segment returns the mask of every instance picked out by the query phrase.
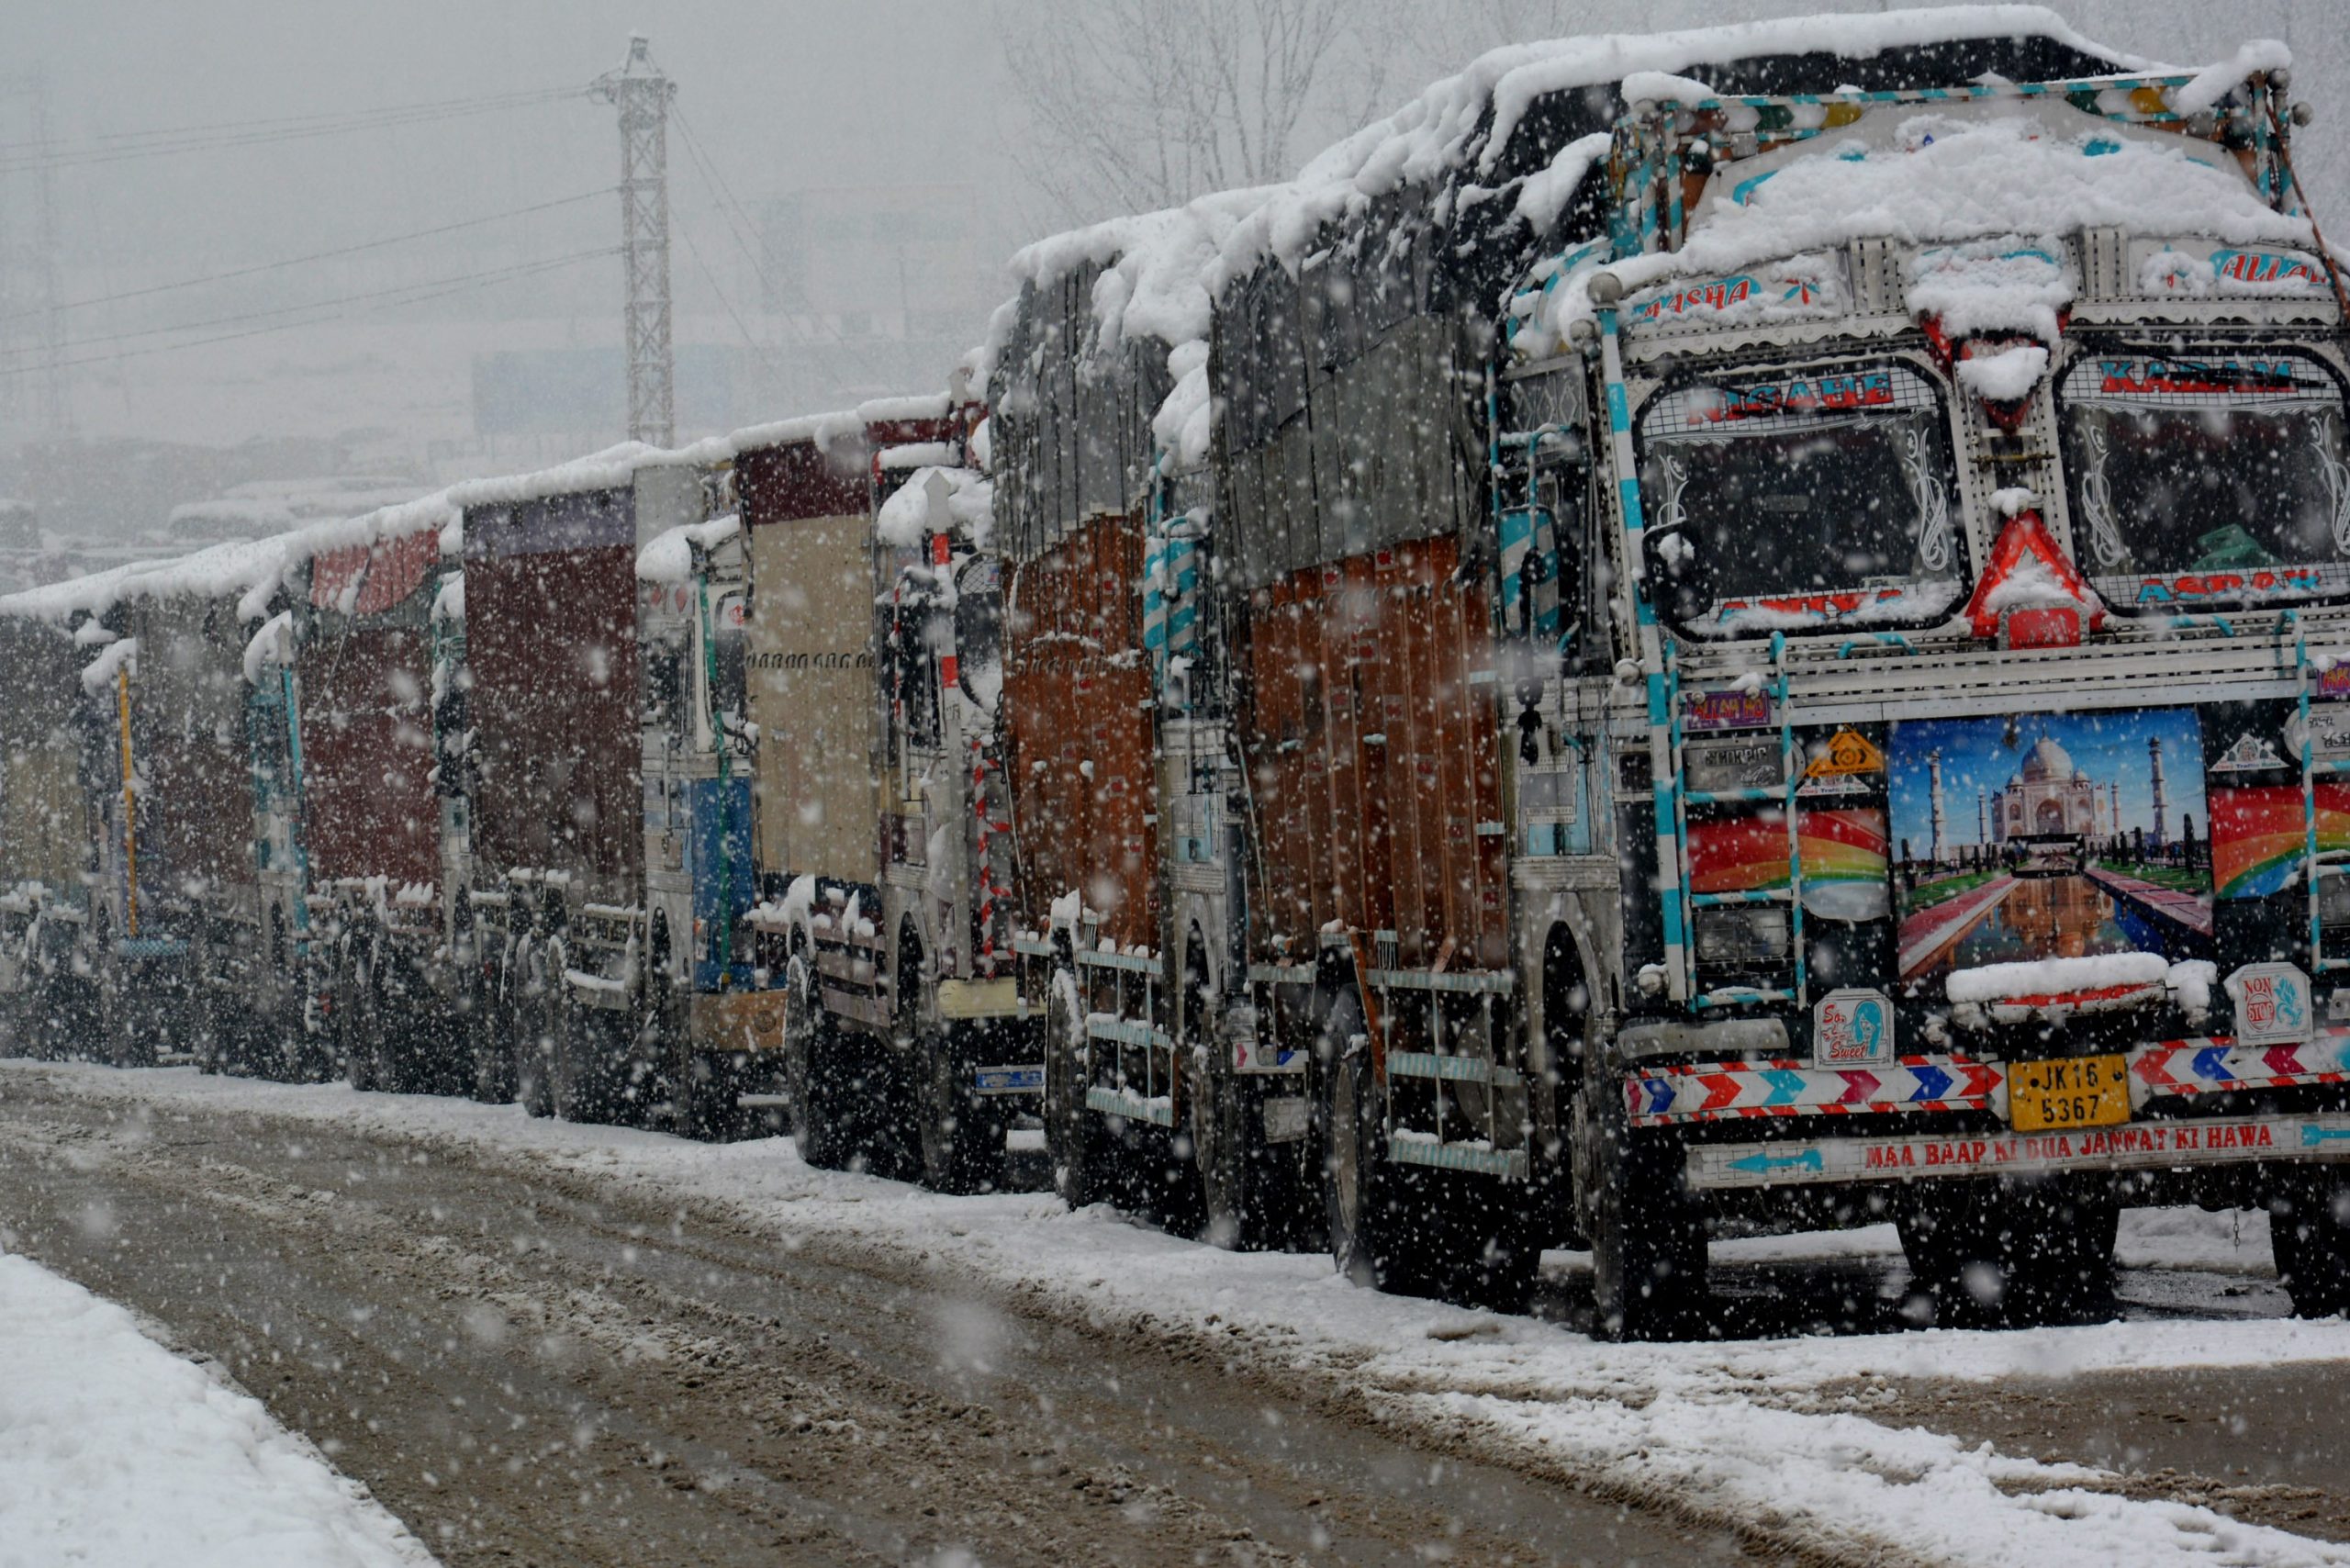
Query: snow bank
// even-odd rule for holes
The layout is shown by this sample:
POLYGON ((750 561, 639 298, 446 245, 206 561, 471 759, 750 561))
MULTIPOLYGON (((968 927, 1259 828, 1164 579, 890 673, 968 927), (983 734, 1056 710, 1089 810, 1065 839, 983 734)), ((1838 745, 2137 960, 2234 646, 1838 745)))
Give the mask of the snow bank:
MULTIPOLYGON (((1365 1291, 1335 1275, 1326 1256, 1235 1253, 1172 1238, 1100 1207, 1070 1214, 1049 1193, 946 1198, 894 1182, 808 1168, 781 1138, 709 1147, 652 1134, 526 1118, 520 1108, 204 1077, 186 1068, 140 1072, 19 1063, 1 1066, 93 1099, 166 1105, 201 1117, 238 1113, 371 1128, 489 1164, 567 1174, 655 1202, 711 1204, 791 1249, 815 1239, 912 1259, 1107 1333, 1151 1336, 1265 1374, 1270 1390, 1304 1382, 1382 1426, 1472 1457, 1522 1463, 1528 1455, 1571 1471, 1584 1486, 1724 1523, 1748 1524, 1839 1560, 2154 1565, 2350 1563, 2350 1549, 2240 1524, 2201 1506, 2113 1495, 2120 1478, 1816 1407, 1838 1390, 1902 1379, 1993 1383, 2121 1371, 2305 1365, 2315 1378, 2350 1354, 2350 1326, 2341 1321, 2154 1319, 2021 1331, 1949 1331, 1609 1346, 1536 1318, 1503 1316, 1365 1291)), ((2123 1256, 2165 1266, 2267 1275, 2261 1219, 2165 1211, 2123 1217, 2123 1256)), ((1784 1260, 1898 1250, 1887 1226, 1872 1231, 1717 1244, 1718 1258, 1784 1260)))
POLYGON ((123 1568, 418 1568, 433 1561, 413 1537, 355 1483, 336 1474, 313 1447, 278 1427, 260 1403, 144 1337, 129 1313, 21 1257, 0 1254, 0 1563, 86 1563, 123 1568))

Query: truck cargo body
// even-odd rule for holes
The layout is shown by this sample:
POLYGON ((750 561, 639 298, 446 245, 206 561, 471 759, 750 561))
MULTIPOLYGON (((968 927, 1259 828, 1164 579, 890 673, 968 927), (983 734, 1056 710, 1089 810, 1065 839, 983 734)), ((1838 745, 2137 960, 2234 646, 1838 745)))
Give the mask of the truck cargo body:
POLYGON ((307 899, 300 922, 308 983, 318 995, 322 1027, 347 1072, 359 1085, 444 1090, 471 1085, 472 1066, 450 1025, 453 978, 434 955, 444 944, 442 795, 438 784, 434 609, 442 582, 440 531, 428 527, 377 542, 326 551, 311 559, 289 689, 298 693, 298 724, 287 751, 300 797, 298 847, 307 899))
POLYGON ((465 524, 466 661, 480 773, 472 815, 475 852, 486 878, 521 868, 570 875, 593 894, 622 892, 642 876, 641 796, 636 711, 632 492, 618 487, 469 508, 465 524))
POLYGON ((311 877, 327 885, 348 879, 384 879, 394 890, 411 885, 430 888, 439 881, 439 811, 433 790, 432 638, 429 614, 441 582, 439 536, 429 531, 387 543, 324 553, 313 562, 296 672, 302 697, 306 849, 311 877))
POLYGON ((985 529, 951 520, 946 498, 975 480, 960 465, 970 415, 938 398, 873 405, 811 435, 739 454, 737 470, 751 579, 749 712, 760 736, 755 836, 764 902, 752 916, 764 969, 785 979, 784 1070, 803 1148, 820 1164, 860 1158, 956 1191, 1001 1180, 1007 1105, 1035 1094, 1036 1073, 1008 965, 1011 837, 996 733, 993 629, 999 590, 993 563, 976 547, 985 529), (876 517, 895 497, 910 520, 890 543, 877 534, 876 517), (987 678, 967 678, 955 639, 968 626, 987 678))
POLYGON ((515 1091, 534 1112, 580 1119, 624 1114, 621 1085, 602 1070, 619 1052, 607 1038, 626 991, 591 986, 594 1017, 580 1015, 577 989, 565 981, 577 941, 583 974, 596 970, 588 948, 615 941, 625 954, 632 938, 643 869, 633 489, 625 483, 467 507, 464 519, 464 693, 472 740, 467 755, 468 841, 475 883, 461 893, 470 958, 459 1002, 467 1019, 478 1092, 496 1097, 515 1091))
POLYGON ((1107 941, 1120 953, 1159 945, 1152 672, 1144 652, 1140 594, 1145 532, 1138 517, 1110 514, 1090 519, 1044 554, 1015 567, 1007 601, 1005 689, 1015 817, 1021 837, 1016 909, 1025 928, 1047 928, 1055 901, 1074 890, 1081 895, 1092 946, 1107 941))
POLYGON ((7 1007, 18 1037, 48 1055, 68 1051, 91 1006, 85 980, 73 973, 72 958, 89 903, 84 874, 92 864, 96 829, 83 776, 82 694, 77 675, 87 655, 64 625, 43 616, 0 617, 0 664, 13 699, 0 712, 0 1004, 7 1007))

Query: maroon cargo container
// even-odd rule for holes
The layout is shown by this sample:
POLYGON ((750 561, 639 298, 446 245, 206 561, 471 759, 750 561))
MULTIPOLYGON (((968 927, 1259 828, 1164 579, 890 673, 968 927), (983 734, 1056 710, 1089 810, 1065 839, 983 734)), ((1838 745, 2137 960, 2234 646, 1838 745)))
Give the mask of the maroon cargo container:
POLYGON ((1106 515, 1093 519, 1013 573, 1006 592, 1004 705, 1018 855, 1014 879, 1018 925, 1043 930, 1054 899, 1077 889, 1087 909, 1103 915, 1098 934, 1125 947, 1158 945, 1150 670, 1143 651, 1140 600, 1144 531, 1135 517, 1106 515))
POLYGON ((428 530, 403 538, 323 553, 311 565, 308 628, 295 666, 303 699, 302 726, 307 849, 313 879, 387 877, 394 888, 438 880, 438 806, 430 775, 434 763, 431 706, 431 640, 429 618, 440 551, 439 531, 428 530))
POLYGON ((624 487, 467 509, 466 517, 467 665, 479 775, 473 809, 475 858, 486 883, 516 868, 551 868, 580 877, 593 896, 626 897, 640 882, 643 849, 636 675, 633 491, 624 487))
POLYGON ((1503 967, 1509 961, 1505 818, 1496 761, 1500 742, 1491 690, 1492 646, 1484 582, 1457 580, 1458 541, 1440 536, 1294 572, 1252 597, 1241 741, 1250 769, 1259 857, 1252 860, 1252 944, 1259 957, 1313 952, 1318 931, 1335 920, 1358 932, 1395 932, 1400 967, 1503 967))

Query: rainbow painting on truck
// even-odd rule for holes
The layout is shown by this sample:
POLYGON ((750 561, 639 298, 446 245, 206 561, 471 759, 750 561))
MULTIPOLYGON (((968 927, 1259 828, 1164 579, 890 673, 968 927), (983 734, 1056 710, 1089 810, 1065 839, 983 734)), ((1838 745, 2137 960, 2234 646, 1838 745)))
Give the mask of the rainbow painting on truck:
MULTIPOLYGON (((2269 896, 2298 884, 2308 841, 2301 787, 2297 783, 2220 788, 2212 794, 2212 868, 2219 898, 2238 899, 2269 896)), ((2350 783, 2319 780, 2313 786, 2317 852, 2322 857, 2350 852, 2350 783)))
MULTIPOLYGON (((1834 809, 1799 808, 1797 823, 1806 913, 1830 919, 1860 920, 1883 918, 1886 913, 1887 841, 1884 811, 1872 807, 1834 809)), ((1690 822, 1688 838, 1692 891, 1701 895, 1784 890, 1789 885, 1793 869, 1784 812, 1774 808, 1756 814, 1690 822)))

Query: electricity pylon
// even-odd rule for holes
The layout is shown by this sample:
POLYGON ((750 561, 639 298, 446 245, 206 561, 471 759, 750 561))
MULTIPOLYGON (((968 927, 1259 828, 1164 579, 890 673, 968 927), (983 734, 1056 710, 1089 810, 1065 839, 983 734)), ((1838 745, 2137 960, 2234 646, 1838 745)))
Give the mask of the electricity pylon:
POLYGON ((669 252, 669 211, 666 168, 666 120, 676 86, 650 60, 645 37, 632 35, 626 63, 591 84, 592 95, 617 105, 622 150, 621 203, 626 284, 625 334, 631 439, 664 447, 674 444, 674 382, 669 252))

